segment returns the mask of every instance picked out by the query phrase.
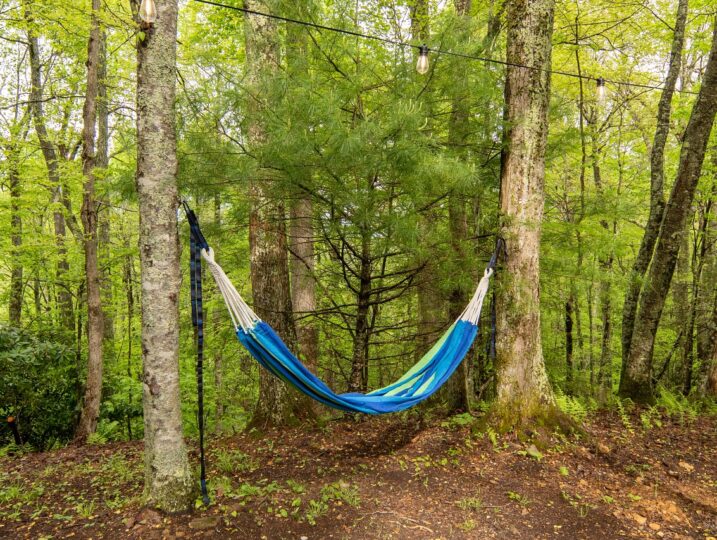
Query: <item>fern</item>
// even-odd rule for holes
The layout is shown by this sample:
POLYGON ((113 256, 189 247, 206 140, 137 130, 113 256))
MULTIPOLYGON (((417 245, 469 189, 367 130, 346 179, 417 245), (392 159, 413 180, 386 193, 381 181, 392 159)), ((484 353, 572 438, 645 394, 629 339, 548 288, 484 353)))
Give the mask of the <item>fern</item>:
POLYGON ((698 416, 698 408, 697 404, 691 401, 686 397, 679 393, 674 393, 667 388, 661 387, 658 392, 656 407, 660 408, 668 417, 678 417, 682 424, 685 420, 692 421, 698 416))
POLYGON ((556 396, 556 402, 561 411, 575 420, 580 423, 584 422, 590 412, 596 409, 597 404, 592 400, 582 401, 581 398, 567 395, 557 391, 556 396))
MULTIPOLYGON (((619 397, 615 401, 619 416, 624 428, 628 431, 630 435, 634 435, 635 431, 624 403, 619 397)), ((624 400, 630 405, 632 405, 632 401, 628 399, 624 400)))

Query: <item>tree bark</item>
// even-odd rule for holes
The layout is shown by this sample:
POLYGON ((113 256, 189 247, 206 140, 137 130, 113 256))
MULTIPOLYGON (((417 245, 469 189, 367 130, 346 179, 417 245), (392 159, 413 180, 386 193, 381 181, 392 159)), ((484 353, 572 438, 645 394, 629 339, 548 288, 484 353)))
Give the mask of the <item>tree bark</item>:
POLYGON ((652 357, 655 338, 678 255, 699 178, 701 173, 706 147, 717 110, 717 25, 715 25, 712 44, 701 87, 693 108, 683 141, 677 176, 665 210, 652 262, 640 296, 638 314, 635 322, 629 354, 623 365, 619 392, 622 397, 629 397, 638 402, 650 402, 654 400, 652 381, 652 357))
MULTIPOLYGON (((296 341, 292 312, 286 231, 286 215, 284 203, 270 192, 275 180, 271 173, 260 161, 250 181, 249 193, 251 205, 249 232, 251 263, 250 269, 254 309, 259 317, 273 327, 291 349, 296 341)), ((248 110, 248 144, 256 153, 266 141, 267 133, 259 115, 266 106, 267 81, 279 67, 280 55, 277 24, 273 19, 247 14, 245 19, 247 70, 247 84, 251 95, 248 110)), ((251 427, 277 426, 295 422, 300 411, 298 394, 282 381, 265 370, 260 370, 259 398, 250 423, 251 427)), ((244 5, 249 9, 264 12, 272 11, 264 0, 247 0, 244 5)))
MULTIPOLYGON (((713 177, 712 193, 705 206, 703 215, 704 223, 704 231, 702 239, 703 251, 702 262, 704 266, 701 275, 700 294, 698 298, 698 308, 696 341, 697 355, 700 365, 699 390, 700 394, 704 395, 711 391, 712 395, 717 395, 717 289, 714 284, 717 283, 717 220, 714 216, 714 210, 717 199, 717 173, 713 177)), ((717 154, 713 150, 712 157, 713 165, 717 164, 717 154)))
POLYGON ((497 303, 496 380, 497 400, 495 409, 504 430, 537 417, 552 415, 555 411, 554 398, 544 364, 540 330, 539 253, 544 196, 545 153, 548 127, 547 117, 550 89, 551 38, 553 27, 554 0, 513 0, 507 4, 507 70, 505 87, 504 148, 501 163, 501 189, 500 198, 502 234, 506 241, 506 254, 502 269, 498 274, 497 303))
POLYGON ((96 429, 100 410, 102 383, 104 322, 101 300, 100 279, 98 259, 98 213, 99 207, 95 192, 95 144, 97 113, 98 81, 100 58, 100 20, 101 0, 92 0, 91 28, 88 44, 86 95, 83 113, 83 148, 82 152, 83 172, 85 179, 81 214, 84 233, 85 271, 85 285, 87 297, 87 329, 88 349, 87 374, 83 404, 75 437, 76 442, 84 442, 96 429))
POLYGON ((622 346, 623 369, 627 362, 631 348, 636 315, 644 277, 652 259, 664 212, 664 160, 665 148, 670 125, 671 101, 679 75, 688 9, 688 0, 679 0, 667 77, 665 81, 658 107, 657 124, 651 152, 650 191, 650 211, 641 244, 631 272, 630 280, 623 307, 621 340, 622 346))
POLYGON ((145 29, 144 38, 138 41, 137 103, 137 184, 140 219, 139 245, 141 269, 141 286, 144 430, 145 442, 145 491, 150 504, 168 512, 188 511, 193 501, 194 487, 182 430, 179 379, 179 304, 180 280, 177 211, 178 203, 175 116, 176 49, 178 0, 157 0, 158 19, 154 25, 145 29))
POLYGON ((305 364, 312 372, 316 373, 318 358, 318 329, 311 323, 306 321, 307 317, 316 310, 316 290, 314 278, 314 251, 313 206, 311 197, 301 194, 291 207, 291 215, 290 250, 291 254, 291 282, 292 304, 297 335, 298 351, 305 364))

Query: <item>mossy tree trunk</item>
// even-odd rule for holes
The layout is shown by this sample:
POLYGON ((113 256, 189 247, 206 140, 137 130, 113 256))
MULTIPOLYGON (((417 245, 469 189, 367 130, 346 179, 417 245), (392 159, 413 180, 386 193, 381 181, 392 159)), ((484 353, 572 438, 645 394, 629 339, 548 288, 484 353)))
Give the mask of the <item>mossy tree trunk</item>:
POLYGON ((654 401, 652 378, 652 363, 655 338, 685 232, 687 220, 692 213, 692 205, 696 189, 701 173, 705 153, 717 109, 717 23, 714 29, 711 49, 699 93, 693 107, 683 140, 676 180, 663 214, 663 218, 654 254, 640 297, 629 353, 623 364, 619 392, 622 397, 628 397, 638 402, 650 402, 654 401))
POLYGON ((153 26, 144 30, 144 38, 138 41, 137 102, 137 184, 140 219, 139 245, 141 277, 144 437, 145 491, 149 504, 167 512, 185 511, 192 507, 194 487, 182 430, 179 381, 179 296, 180 288, 179 243, 177 224, 178 195, 175 120, 176 49, 178 0, 157 0, 158 19, 153 26))
POLYGON ((505 91, 504 131, 504 147, 501 164, 501 232, 506 242, 506 252, 498 277, 497 293, 496 390, 495 414, 504 430, 556 413, 553 394, 545 368, 540 334, 539 253, 544 197, 545 152, 548 128, 547 117, 550 89, 551 38, 553 26, 554 0, 512 0, 506 5, 508 26, 506 60, 512 64, 507 67, 505 91))

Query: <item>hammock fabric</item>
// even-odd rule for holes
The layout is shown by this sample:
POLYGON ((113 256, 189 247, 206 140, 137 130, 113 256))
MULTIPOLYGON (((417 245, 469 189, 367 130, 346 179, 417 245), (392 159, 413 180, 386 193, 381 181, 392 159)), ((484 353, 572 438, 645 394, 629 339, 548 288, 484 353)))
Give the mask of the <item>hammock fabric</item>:
MULTIPOLYGON (((387 386, 366 394, 356 393, 336 393, 306 368, 288 348, 272 328, 258 317, 244 301, 225 273, 215 260, 213 251, 208 245, 200 229, 194 212, 185 205, 192 235, 192 245, 206 261, 229 310, 239 340, 257 361, 273 374, 312 398, 328 406, 345 411, 372 414, 392 413, 409 408, 431 396, 448 380, 468 352, 477 334, 481 309, 495 264, 497 251, 493 256, 471 300, 461 315, 426 354, 398 380, 387 386)), ((194 252, 191 260, 199 259, 194 252)))

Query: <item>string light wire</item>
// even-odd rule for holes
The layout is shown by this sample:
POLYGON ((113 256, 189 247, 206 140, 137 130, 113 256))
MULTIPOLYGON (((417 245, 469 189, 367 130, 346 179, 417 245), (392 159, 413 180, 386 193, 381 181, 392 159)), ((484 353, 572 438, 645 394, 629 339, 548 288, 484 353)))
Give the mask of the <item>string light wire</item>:
MULTIPOLYGON (((424 50, 430 53, 507 66, 536 70, 541 70, 541 68, 515 63, 493 58, 441 49, 432 48, 371 34, 321 24, 237 6, 228 5, 212 0, 192 0, 198 3, 220 8, 232 10, 244 13, 308 27, 375 41, 402 47, 409 47, 420 52, 424 50)), ((547 69, 543 71, 551 74, 596 82, 600 81, 603 85, 608 84, 638 88, 646 90, 663 90, 663 86, 631 82, 604 78, 599 76, 595 77, 562 70, 547 69)), ((697 92, 686 90, 677 90, 682 93, 696 95, 697 92)))

